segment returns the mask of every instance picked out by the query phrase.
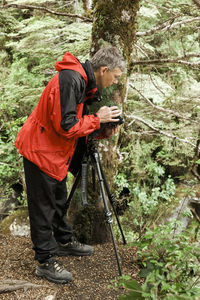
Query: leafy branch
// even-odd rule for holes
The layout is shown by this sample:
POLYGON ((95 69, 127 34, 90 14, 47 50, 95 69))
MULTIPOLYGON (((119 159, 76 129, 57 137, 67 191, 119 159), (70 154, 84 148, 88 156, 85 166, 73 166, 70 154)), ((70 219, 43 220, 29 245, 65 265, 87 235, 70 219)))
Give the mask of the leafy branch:
POLYGON ((27 9, 40 10, 56 15, 61 16, 65 16, 73 18, 79 18, 83 20, 88 22, 92 22, 92 20, 90 18, 82 16, 77 14, 73 14, 60 12, 55 11, 43 6, 30 5, 20 4, 10 3, 12 4, 8 4, 2 5, 1 4, 0 9, 4 9, 12 7, 14 8, 23 9, 27 9))
POLYGON ((198 66, 200 65, 200 61, 192 62, 187 61, 186 59, 191 57, 195 58, 200 57, 200 54, 196 53, 191 53, 180 57, 172 58, 157 59, 143 60, 137 60, 133 61, 130 63, 130 67, 131 69, 136 65, 153 65, 172 64, 170 63, 177 64, 181 64, 191 66, 191 67, 198 66))
POLYGON ((165 31, 170 30, 181 25, 193 22, 198 22, 200 21, 200 17, 193 17, 195 18, 187 19, 173 23, 173 21, 170 21, 170 24, 165 24, 168 23, 169 23, 169 21, 165 21, 164 23, 160 25, 150 29, 144 32, 138 32, 137 31, 136 36, 145 36, 150 35, 157 32, 165 31))
POLYGON ((191 142, 187 139, 183 139, 176 136, 172 134, 165 131, 159 129, 155 127, 151 124, 145 120, 132 114, 130 115, 126 115, 127 118, 133 119, 132 123, 131 121, 129 125, 130 127, 135 120, 140 122, 142 123, 151 129, 155 132, 158 132, 160 134, 176 140, 192 145, 193 147, 197 146, 191 142))
MULTIPOLYGON (((66 16, 74 18, 79 18, 87 22, 91 22, 94 21, 90 18, 82 16, 77 14, 73 14, 60 12, 55 11, 43 6, 29 5, 12 3, 8 4, 7 3, 5 4, 0 6, 1 9, 8 8, 12 7, 20 9, 33 9, 42 10, 55 15, 62 16, 66 16)), ((175 21, 174 17, 172 22, 172 19, 168 25, 169 21, 166 21, 162 24, 146 31, 142 32, 138 32, 137 31, 136 36, 145 36, 150 35, 156 32, 161 31, 165 31, 170 30, 176 27, 187 23, 196 22, 200 21, 200 17, 196 17, 194 18, 188 19, 173 23, 174 19, 175 21)), ((194 0, 196 4, 199 4, 199 0, 194 0)))
POLYGON ((193 122, 198 123, 198 122, 190 118, 187 118, 182 115, 179 113, 172 110, 166 109, 165 109, 162 107, 156 105, 150 100, 146 97, 135 87, 134 86, 134 85, 130 83, 129 86, 135 90, 136 90, 139 95, 149 104, 154 108, 152 109, 155 109, 162 112, 174 115, 174 116, 182 119, 189 120, 191 122, 193 122))

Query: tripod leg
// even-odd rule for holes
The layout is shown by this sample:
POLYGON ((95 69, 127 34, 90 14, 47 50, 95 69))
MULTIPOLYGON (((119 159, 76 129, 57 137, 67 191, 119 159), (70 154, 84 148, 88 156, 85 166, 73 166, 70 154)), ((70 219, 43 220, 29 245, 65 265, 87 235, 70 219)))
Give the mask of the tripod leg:
POLYGON ((88 178, 88 164, 87 159, 85 162, 84 160, 82 164, 81 181, 81 197, 83 206, 87 206, 88 205, 87 198, 87 194, 88 178))
POLYGON ((123 241, 124 246, 126 244, 127 244, 124 234, 122 229, 121 224, 119 220, 119 217, 118 217, 115 205, 115 199, 114 195, 110 193, 110 192, 106 178, 104 173, 102 167, 101 163, 99 162, 102 175, 104 182, 105 187, 108 197, 113 209, 117 222, 118 226, 120 230, 123 241))
POLYGON ((72 188, 70 192, 70 194, 66 202, 65 208, 65 212, 63 213, 67 213, 66 212, 69 207, 70 203, 75 191, 78 184, 80 180, 81 176, 81 169, 80 169, 77 176, 76 177, 76 178, 73 184, 72 188))
POLYGON ((100 165, 99 161, 99 155, 96 151, 93 155, 93 159, 94 159, 97 171, 98 178, 100 187, 101 194, 103 199, 105 210, 106 219, 108 224, 109 224, 112 240, 114 248, 116 259, 118 267, 119 274, 121 277, 122 273, 122 272, 120 264, 119 257, 114 236, 112 225, 113 220, 112 219, 112 213, 110 212, 106 198, 106 196, 104 186, 104 180, 102 174, 100 165))

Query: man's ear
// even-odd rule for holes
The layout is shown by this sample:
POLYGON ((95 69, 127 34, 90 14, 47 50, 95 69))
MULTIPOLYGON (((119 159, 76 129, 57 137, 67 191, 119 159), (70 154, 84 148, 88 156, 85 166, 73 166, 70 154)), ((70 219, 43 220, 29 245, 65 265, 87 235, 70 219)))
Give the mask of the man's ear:
POLYGON ((100 69, 100 73, 101 75, 105 74, 108 70, 108 67, 106 66, 101 66, 100 69))

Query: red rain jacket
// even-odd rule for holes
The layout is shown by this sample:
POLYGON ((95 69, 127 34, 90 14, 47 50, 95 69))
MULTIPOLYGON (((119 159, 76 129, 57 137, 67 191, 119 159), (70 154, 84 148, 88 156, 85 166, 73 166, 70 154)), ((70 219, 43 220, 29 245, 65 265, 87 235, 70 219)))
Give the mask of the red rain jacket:
MULTIPOLYGON (((56 63, 55 67, 58 72, 50 81, 44 90, 37 105, 19 132, 15 144, 18 149, 20 154, 38 166, 45 173, 59 181, 63 180, 67 174, 69 165, 76 147, 76 142, 79 137, 87 136, 94 131, 100 128, 100 120, 98 116, 94 115, 82 115, 85 98, 85 92, 88 82, 88 77, 83 67, 77 58, 68 52, 64 56, 62 61, 56 63), (76 72, 68 71, 69 75, 69 80, 65 87, 65 81, 61 80, 59 75, 61 70, 71 70, 76 72), (64 97, 61 104, 60 94, 64 91, 65 99, 64 97), (76 100, 77 90, 80 98, 76 100), (68 86, 70 90, 68 94, 68 86), (62 83, 62 89, 60 86, 62 83)), ((93 91, 97 90, 95 87, 93 91)))

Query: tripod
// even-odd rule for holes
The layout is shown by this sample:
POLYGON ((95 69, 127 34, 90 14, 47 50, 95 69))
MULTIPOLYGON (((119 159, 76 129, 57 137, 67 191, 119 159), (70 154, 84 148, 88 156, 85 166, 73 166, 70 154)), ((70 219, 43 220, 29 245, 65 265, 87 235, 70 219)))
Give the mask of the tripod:
POLYGON ((116 209, 115 202, 115 198, 113 194, 111 194, 108 185, 100 160, 99 154, 95 147, 93 140, 89 140, 87 144, 87 150, 82 163, 82 167, 79 171, 71 190, 70 194, 67 201, 68 205, 69 205, 80 179, 81 181, 82 194, 81 192, 83 206, 84 205, 88 205, 87 198, 87 182, 88 172, 89 160, 92 164, 97 173, 100 190, 104 205, 104 209, 105 213, 106 221, 109 226, 116 258, 119 274, 121 277, 122 273, 120 261, 114 236, 112 224, 113 223, 112 214, 109 208, 106 196, 107 195, 111 205, 116 218, 119 229, 120 230, 124 245, 126 244, 126 240, 119 220, 116 209))

